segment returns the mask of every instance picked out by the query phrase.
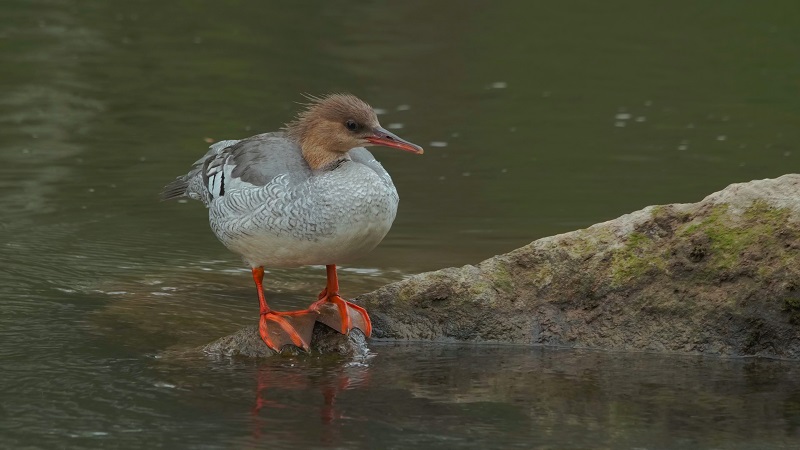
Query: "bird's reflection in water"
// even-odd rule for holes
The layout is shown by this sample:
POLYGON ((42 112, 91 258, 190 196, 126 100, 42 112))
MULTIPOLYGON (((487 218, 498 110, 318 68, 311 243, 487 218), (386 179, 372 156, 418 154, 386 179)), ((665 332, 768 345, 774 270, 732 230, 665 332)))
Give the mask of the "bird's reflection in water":
POLYGON ((337 407, 337 397, 346 390, 368 386, 370 377, 369 365, 362 363, 338 363, 322 367, 304 368, 301 364, 288 367, 266 363, 259 366, 256 377, 255 404, 252 409, 253 425, 253 437, 256 442, 266 433, 270 433, 269 413, 279 409, 287 409, 286 396, 294 393, 301 395, 319 391, 318 403, 308 404, 315 409, 314 404, 319 405, 319 415, 321 435, 320 439, 323 444, 334 444, 342 440, 337 430, 341 428, 333 424, 344 417, 342 409, 337 407))

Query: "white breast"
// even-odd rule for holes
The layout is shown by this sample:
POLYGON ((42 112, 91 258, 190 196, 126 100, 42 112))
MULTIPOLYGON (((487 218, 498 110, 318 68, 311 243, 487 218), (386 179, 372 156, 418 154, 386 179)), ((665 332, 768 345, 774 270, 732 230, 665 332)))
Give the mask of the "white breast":
POLYGON ((394 220, 398 204, 398 196, 391 179, 385 171, 381 174, 363 164, 347 161, 335 170, 312 176, 302 183, 290 185, 288 177, 278 176, 265 187, 231 191, 213 201, 209 208, 211 228, 223 244, 240 255, 252 266, 291 267, 296 266, 346 263, 372 250, 387 234, 394 220))

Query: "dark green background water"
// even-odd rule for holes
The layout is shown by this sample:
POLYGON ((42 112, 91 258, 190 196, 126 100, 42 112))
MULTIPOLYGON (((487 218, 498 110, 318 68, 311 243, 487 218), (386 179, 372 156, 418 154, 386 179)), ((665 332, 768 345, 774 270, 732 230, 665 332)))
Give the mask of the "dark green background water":
MULTIPOLYGON (((382 148, 374 151, 393 176, 402 200, 394 230, 370 256, 341 272, 342 292, 350 297, 413 273, 476 262, 548 235, 584 227, 651 204, 696 201, 727 184, 797 171, 800 111, 800 5, 796 1, 658 2, 610 1, 532 2, 425 1, 381 2, 2 1, 0 13, 0 447, 389 448, 798 448, 800 442, 800 367, 794 363, 441 344, 373 343, 374 356, 365 364, 303 358, 256 361, 157 358, 165 350, 200 345, 256 321, 256 302, 248 270, 211 235, 201 204, 158 203, 157 192, 205 151, 204 138, 233 139, 276 129, 296 111, 301 92, 352 91, 383 111, 380 122, 427 149, 423 157, 382 148)), ((322 269, 270 271, 266 281, 270 302, 280 309, 304 307, 324 284, 322 269)))

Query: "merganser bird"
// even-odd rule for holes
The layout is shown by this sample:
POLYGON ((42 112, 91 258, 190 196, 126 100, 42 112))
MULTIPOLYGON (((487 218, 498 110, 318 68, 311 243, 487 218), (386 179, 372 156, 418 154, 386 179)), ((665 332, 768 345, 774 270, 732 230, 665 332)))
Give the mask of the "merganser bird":
POLYGON ((209 220, 213 232, 227 248, 240 255, 252 270, 260 305, 259 335, 267 346, 277 352, 289 343, 308 351, 315 321, 320 321, 345 334, 358 327, 368 338, 371 333, 371 321, 365 309, 340 298, 336 264, 348 262, 372 250, 386 235, 395 219, 399 197, 389 174, 364 146, 380 145, 422 154, 422 148, 401 138, 381 127, 374 110, 365 102, 350 94, 332 94, 322 98, 310 97, 311 103, 280 131, 261 134, 241 140, 228 140, 215 143, 204 156, 195 162, 191 170, 165 187, 162 193, 162 200, 186 197, 202 201, 209 210, 209 220), (271 310, 266 302, 263 290, 264 267, 296 267, 306 265, 326 265, 328 282, 315 301, 305 310, 282 312, 271 310))

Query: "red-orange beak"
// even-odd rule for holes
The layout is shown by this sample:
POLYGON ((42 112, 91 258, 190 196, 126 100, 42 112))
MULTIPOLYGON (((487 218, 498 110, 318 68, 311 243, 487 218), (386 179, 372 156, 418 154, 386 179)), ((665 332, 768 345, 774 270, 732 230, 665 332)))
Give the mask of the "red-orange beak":
POLYGON ((407 141, 401 138, 381 127, 378 126, 373 129, 373 135, 366 138, 366 140, 373 144, 396 148, 418 154, 423 154, 424 152, 423 148, 417 145, 407 141))

